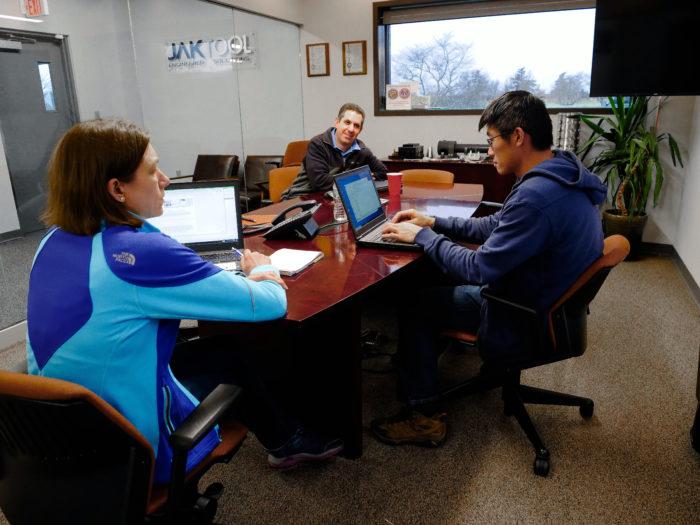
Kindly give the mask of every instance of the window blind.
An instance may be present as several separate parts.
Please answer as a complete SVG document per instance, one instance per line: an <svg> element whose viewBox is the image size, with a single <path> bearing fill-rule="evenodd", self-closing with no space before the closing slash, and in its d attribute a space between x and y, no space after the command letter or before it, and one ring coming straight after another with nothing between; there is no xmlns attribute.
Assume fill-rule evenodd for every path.
<svg viewBox="0 0 700 525"><path fill-rule="evenodd" d="M394 1L390 2L383 8L379 3L380 24L386 25L417 22L513 14L558 10L594 8L596 4L595 0L480 0L450 1L440 0L442 1L398 4Z"/></svg>

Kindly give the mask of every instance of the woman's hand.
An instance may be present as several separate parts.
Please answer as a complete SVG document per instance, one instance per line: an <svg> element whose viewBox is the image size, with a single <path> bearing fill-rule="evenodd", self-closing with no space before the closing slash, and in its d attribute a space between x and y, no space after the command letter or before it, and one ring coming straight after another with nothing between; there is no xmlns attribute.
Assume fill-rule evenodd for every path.
<svg viewBox="0 0 700 525"><path fill-rule="evenodd" d="M245 274L249 274L255 267L263 265L268 265L272 263L270 257L261 253L246 249L243 251L243 255L241 259L241 268Z"/></svg>
<svg viewBox="0 0 700 525"><path fill-rule="evenodd" d="M268 265L272 263L270 257L261 253L245 249L241 261L241 268L244 273L248 274L255 268L262 265ZM252 275L247 275L248 279L259 282L267 280L271 280L281 285L285 290L289 288L279 275L275 272L270 270L271 271L258 272Z"/></svg>
<svg viewBox="0 0 700 525"><path fill-rule="evenodd" d="M262 272L258 272L254 274L246 276L248 279L259 282L264 281L273 281L279 284L286 290L289 289L287 285L277 273L273 271L266 271Z"/></svg>

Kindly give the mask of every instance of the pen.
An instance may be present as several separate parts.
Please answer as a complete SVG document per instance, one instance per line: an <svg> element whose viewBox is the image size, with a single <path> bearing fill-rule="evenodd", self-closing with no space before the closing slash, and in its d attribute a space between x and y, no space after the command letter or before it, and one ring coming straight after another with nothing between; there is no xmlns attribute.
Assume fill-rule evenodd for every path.
<svg viewBox="0 0 700 525"><path fill-rule="evenodd" d="M232 249L236 255L237 255L241 258L243 258L243 253L242 253L237 249L234 246Z"/></svg>
<svg viewBox="0 0 700 525"><path fill-rule="evenodd" d="M257 223L258 221L254 219L247 217L242 217L243 220L246 221L254 223Z"/></svg>

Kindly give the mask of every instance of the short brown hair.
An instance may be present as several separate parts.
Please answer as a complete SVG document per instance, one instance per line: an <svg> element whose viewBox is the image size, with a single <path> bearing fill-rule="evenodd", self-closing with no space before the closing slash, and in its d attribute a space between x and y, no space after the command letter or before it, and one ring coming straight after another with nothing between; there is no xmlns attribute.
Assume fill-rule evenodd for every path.
<svg viewBox="0 0 700 525"><path fill-rule="evenodd" d="M357 113L362 116L362 127L365 119L365 113L363 109L358 105L354 103L344 103L340 108L337 118L339 121L342 120L343 116L346 111L352 111Z"/></svg>
<svg viewBox="0 0 700 525"><path fill-rule="evenodd" d="M49 226L56 225L68 232L79 235L94 235L100 231L102 221L113 224L121 224L139 227L144 222L134 215L122 204L114 200L107 191L107 182L114 178L124 182L131 182L150 141L148 133L134 125L123 121L97 119L76 124L67 131L59 141L50 158L47 171L48 193L46 209L41 219Z"/></svg>

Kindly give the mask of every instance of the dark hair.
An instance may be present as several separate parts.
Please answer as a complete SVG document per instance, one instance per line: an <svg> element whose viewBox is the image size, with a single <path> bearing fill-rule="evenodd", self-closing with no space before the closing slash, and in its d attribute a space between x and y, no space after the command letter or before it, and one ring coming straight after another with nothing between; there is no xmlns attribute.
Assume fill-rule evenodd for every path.
<svg viewBox="0 0 700 525"><path fill-rule="evenodd" d="M337 119L341 121L343 116L346 111L352 111L358 113L362 116L362 127L365 119L365 113L363 109L358 105L354 103L344 103L340 108Z"/></svg>
<svg viewBox="0 0 700 525"><path fill-rule="evenodd" d="M46 209L42 217L47 226L56 225L68 232L80 235L93 235L100 231L102 221L114 224L123 224L138 227L144 222L131 213L125 206L111 197L107 189L107 182L114 178L126 183L131 181L150 141L148 134L136 126L122 121L97 119L80 123L71 127L58 142L49 161L47 170L48 194Z"/></svg>
<svg viewBox="0 0 700 525"><path fill-rule="evenodd" d="M550 148L553 143L552 121L543 101L534 95L526 91L512 91L505 93L490 103L481 115L478 129L481 130L485 126L491 126L495 128L502 134L507 135L513 132L518 126L530 135L533 146L536 150L545 150Z"/></svg>

